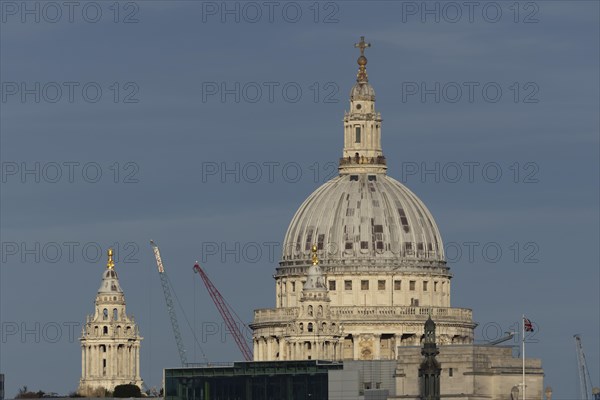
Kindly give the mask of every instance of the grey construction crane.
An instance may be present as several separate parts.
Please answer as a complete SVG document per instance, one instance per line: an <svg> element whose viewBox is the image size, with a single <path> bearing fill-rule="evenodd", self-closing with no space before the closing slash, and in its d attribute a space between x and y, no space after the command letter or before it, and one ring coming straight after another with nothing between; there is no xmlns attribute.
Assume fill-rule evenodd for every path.
<svg viewBox="0 0 600 400"><path fill-rule="evenodd" d="M150 243L152 247L156 261L161 282L164 295L173 332L178 350L181 364L184 368L187 364L187 358L181 335L175 310L172 299L168 277L165 271L157 244L151 240Z"/></svg>
<svg viewBox="0 0 600 400"><path fill-rule="evenodd" d="M580 383L580 395L582 400L592 400L590 397L590 388L594 400L600 400L600 390L596 387L592 387L590 375L582 345L581 337L579 334L575 334L574 336L576 347L577 356L578 364L578 371Z"/></svg>

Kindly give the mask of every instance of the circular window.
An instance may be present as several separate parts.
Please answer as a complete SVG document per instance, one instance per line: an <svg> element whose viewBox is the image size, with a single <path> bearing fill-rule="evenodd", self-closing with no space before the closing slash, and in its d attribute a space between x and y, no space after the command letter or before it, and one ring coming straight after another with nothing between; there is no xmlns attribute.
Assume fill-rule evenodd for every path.
<svg viewBox="0 0 600 400"><path fill-rule="evenodd" d="M357 104L356 107L357 110L360 110L362 108L361 104Z"/></svg>

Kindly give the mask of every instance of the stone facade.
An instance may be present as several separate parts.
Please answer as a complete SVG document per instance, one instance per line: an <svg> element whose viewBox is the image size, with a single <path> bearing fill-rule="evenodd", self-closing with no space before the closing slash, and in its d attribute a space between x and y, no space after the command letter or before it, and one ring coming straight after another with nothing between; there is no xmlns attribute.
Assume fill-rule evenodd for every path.
<svg viewBox="0 0 600 400"><path fill-rule="evenodd" d="M106 391L113 391L117 385L126 384L133 384L142 387L142 381L139 370L140 360L140 343L142 339L139 334L134 318L126 314L126 306L124 294L120 286L112 257L112 250L109 250L109 261L96 297L94 314L87 317L83 330L81 339L82 357L82 373L79 388L79 393L84 396L103 396Z"/></svg>
<svg viewBox="0 0 600 400"><path fill-rule="evenodd" d="M309 359L344 360L396 359L398 346L419 345L423 337L422 325L430 314L437 324L439 344L472 343L474 324L470 309L452 308L450 302L451 274L445 260L441 236L432 215L417 196L400 183L386 175L387 167L381 144L381 114L375 110L375 93L367 78L366 68L367 60L363 53L368 44L363 41L357 45L361 50L357 80L350 93L350 110L344 115L344 147L339 167L339 175L316 190L300 207L289 226L284 243L283 256L275 275L276 308L256 310L253 324L254 360L304 360ZM323 287L318 291L306 290L307 275L315 255L318 259ZM310 254L314 246L316 254Z"/></svg>
<svg viewBox="0 0 600 400"><path fill-rule="evenodd" d="M465 400L482 400L486 399L503 400L513 400L511 393L516 390L521 391L522 375L522 360L513 356L511 347L507 346L475 345L447 345L438 347L440 352L436 357L442 367L440 385L442 398L449 398ZM419 366L423 359L420 347L411 346L398 348L398 363L395 375L396 383L396 397L391 398L420 400L418 372ZM540 359L526 359L526 393L527 399L538 400L543 398L543 372Z"/></svg>
<svg viewBox="0 0 600 400"><path fill-rule="evenodd" d="M339 166L339 175L322 185L305 200L291 220L283 245L283 255L275 274L275 308L255 310L253 328L254 361L315 360L397 360L395 398L415 399L419 397L419 367L422 360L420 349L425 337L423 327L428 317L436 323L436 342L439 347L441 398L472 399L509 399L521 382L521 360L512 356L510 348L474 345L475 323L470 309L452 307L450 299L452 275L445 259L442 239L433 217L421 200L401 183L387 176L387 163L381 147L381 114L375 110L375 93L367 78L364 50L368 46L361 38L357 81L350 93L350 109L344 116L344 147ZM540 360L527 359L526 364L527 399L540 399L542 394L543 374Z"/></svg>

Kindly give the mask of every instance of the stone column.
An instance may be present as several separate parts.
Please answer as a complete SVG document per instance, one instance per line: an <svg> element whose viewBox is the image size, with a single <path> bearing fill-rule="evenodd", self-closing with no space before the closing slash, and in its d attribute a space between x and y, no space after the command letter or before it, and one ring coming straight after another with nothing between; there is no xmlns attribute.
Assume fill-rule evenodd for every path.
<svg viewBox="0 0 600 400"><path fill-rule="evenodd" d="M127 369L126 376L131 379L133 377L132 372L133 369L132 364L132 359L133 347L131 344L128 348L127 357Z"/></svg>
<svg viewBox="0 0 600 400"><path fill-rule="evenodd" d="M135 345L132 345L130 349L129 358L129 364L130 362L129 369L129 375L131 378L132 380L135 376Z"/></svg>
<svg viewBox="0 0 600 400"><path fill-rule="evenodd" d="M292 354L292 358L293 360L297 360L299 358L298 355L298 343L296 340L293 344Z"/></svg>
<svg viewBox="0 0 600 400"><path fill-rule="evenodd" d="M81 371L82 378L85 378L85 346L82 346L82 356L81 365L82 373Z"/></svg>
<svg viewBox="0 0 600 400"><path fill-rule="evenodd" d="M285 341L281 336L279 339L279 359L281 360L285 360Z"/></svg>
<svg viewBox="0 0 600 400"><path fill-rule="evenodd" d="M130 366L129 367L129 375L131 378L132 380L135 376L135 345L132 345L130 350L129 359Z"/></svg>
<svg viewBox="0 0 600 400"><path fill-rule="evenodd" d="M99 360L100 358L100 350L99 345L95 344L93 349L94 355L94 357L92 361L93 365L94 373L96 377L100 376Z"/></svg>
<svg viewBox="0 0 600 400"><path fill-rule="evenodd" d="M316 340L313 347L316 348L316 352L313 354L312 358L315 359L320 359L324 358L324 342L322 341Z"/></svg>
<svg viewBox="0 0 600 400"><path fill-rule="evenodd" d="M114 371L114 347L112 344L107 346L107 376L108 376L112 377L116 375Z"/></svg>
<svg viewBox="0 0 600 400"><path fill-rule="evenodd" d="M125 349L125 371L124 376L128 378L131 378L131 361L130 363L131 355L131 345L128 345Z"/></svg>
<svg viewBox="0 0 600 400"><path fill-rule="evenodd" d="M381 335L379 334L375 334L374 337L374 355L373 359L376 360L382 359L381 358Z"/></svg>
<svg viewBox="0 0 600 400"><path fill-rule="evenodd" d="M94 357L93 351L93 347L92 345L88 345L87 350L88 357L87 360L87 367L88 377L94 376L93 375L94 373L92 361Z"/></svg>
<svg viewBox="0 0 600 400"><path fill-rule="evenodd" d="M114 378L119 376L118 366L119 368L118 357L118 343L115 343L112 347L112 355L111 362L113 374Z"/></svg>
<svg viewBox="0 0 600 400"><path fill-rule="evenodd" d="M111 347L111 367L112 375L113 377L117 377L119 376L118 369L118 344L114 343Z"/></svg>
<svg viewBox="0 0 600 400"><path fill-rule="evenodd" d="M91 362L92 356L91 346L90 345L86 345L86 377L88 377L89 378L92 374Z"/></svg>
<svg viewBox="0 0 600 400"><path fill-rule="evenodd" d="M339 342L334 341L333 344L333 355L332 359L334 360L338 360L341 358L340 355L340 347Z"/></svg>
<svg viewBox="0 0 600 400"><path fill-rule="evenodd" d="M136 379L138 378L139 374L139 347L136 343L135 348L134 354L135 356L135 365L134 367L135 371L135 375Z"/></svg>
<svg viewBox="0 0 600 400"><path fill-rule="evenodd" d="M141 379L140 374L140 347L139 343L136 347L136 354L137 358L136 365L136 377L138 380Z"/></svg>
<svg viewBox="0 0 600 400"><path fill-rule="evenodd" d="M401 335L399 334L394 334L394 337L392 343L393 348L392 351L392 355L393 359L397 359L398 357L398 346L400 345L401 341Z"/></svg>
<svg viewBox="0 0 600 400"><path fill-rule="evenodd" d="M92 371L92 376L97 376L98 372L97 363L98 358L97 345L92 345L91 347L92 357L90 362Z"/></svg>
<svg viewBox="0 0 600 400"><path fill-rule="evenodd" d="M272 345L273 339L272 337L268 337L267 339L266 337L266 355L265 360L269 360L271 359L272 351Z"/></svg>
<svg viewBox="0 0 600 400"><path fill-rule="evenodd" d="M140 374L140 345L138 342L137 352L138 360L136 369L137 373L137 380L142 379L141 375Z"/></svg>
<svg viewBox="0 0 600 400"><path fill-rule="evenodd" d="M353 349L353 358L354 360L358 360L359 358L359 343L358 345L359 337L356 335L352 335Z"/></svg>

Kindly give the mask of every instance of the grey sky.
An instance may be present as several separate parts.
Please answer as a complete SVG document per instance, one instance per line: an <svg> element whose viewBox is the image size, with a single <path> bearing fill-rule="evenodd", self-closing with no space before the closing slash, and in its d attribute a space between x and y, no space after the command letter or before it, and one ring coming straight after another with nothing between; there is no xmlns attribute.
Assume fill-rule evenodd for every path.
<svg viewBox="0 0 600 400"><path fill-rule="evenodd" d="M552 385L557 400L577 397L577 376L573 333L581 333L594 385L600 386L599 265L599 4L594 1L554 1L520 2L517 17L511 2L479 3L470 22L466 6L456 24L454 10L436 2L342 1L317 3L309 2L278 2L270 23L266 7L256 23L254 10L238 2L240 22L231 14L221 21L222 2L159 1L120 3L116 24L110 2L79 5L69 23L67 9L55 24L53 10L33 1L26 4L41 7L39 24L16 3L2 0L1 19L1 221L2 261L0 288L2 332L0 370L6 374L6 396L13 396L21 386L64 393L75 390L80 376L79 336L85 316L91 312L106 256L93 263L94 249L117 243L120 257L117 268L130 312L136 316L142 336L142 376L148 386L161 386L162 368L177 365L178 359L149 242L150 238L159 244L169 276L198 336L222 321L200 280L191 272L195 259L202 260L211 278L240 316L250 322L253 309L274 306L273 272L282 246L271 261L265 242L280 242L296 209L330 174L342 151L342 119L357 70L355 44L363 34L372 45L367 51L369 75L383 119L383 143L390 174L413 190L433 213L451 257L453 306L473 308L479 341L497 329L510 330L524 312L540 328L526 354L542 359L547 385ZM230 336L210 335L202 346L210 361L230 361L242 358ZM212 242L242 249L239 262L231 255L201 253ZM244 169L237 183L233 175L207 175L211 166L234 168L237 162ZM189 359L201 361L190 332L180 316ZM214 84L233 88L240 82L240 102L233 95L207 94ZM39 104L32 93L21 99L21 82L34 89L40 83ZM428 13L422 23L419 11L437 6L441 9L440 22ZM440 102L433 93L421 99L421 82L430 90L440 83ZM32 174L21 176L22 167L32 168L40 162L40 183ZM440 177L419 174L422 167L434 168L439 163ZM41 336L21 335L23 327L33 330L38 322ZM73 342L68 338L68 322L78 322ZM52 81L65 89L55 104ZM65 82L77 82L72 103ZM95 103L90 102L95 87L101 87L102 97ZM272 183L264 163L276 162ZM262 176L254 182L253 163L262 166ZM72 261L63 242L76 242ZM465 242L478 242L472 261ZM259 244L263 255L254 263L254 243ZM53 343L55 323L62 327L62 336ZM96 24L86 21L94 18L95 6L103 11ZM497 247L503 252L497 263L490 260ZM62 177L55 179L55 162L62 166ZM67 162L73 163L73 182L69 182ZM475 168L471 183L464 162ZM497 102L492 102L496 86L503 91ZM297 102L292 102L297 86L303 91ZM462 178L455 179L455 165L461 166ZM273 100L269 102L267 85L274 87ZM262 87L262 98L256 99L255 86ZM292 23L297 9L303 12L297 23ZM472 103L468 98L468 85L474 88ZM456 100L456 87L462 88L462 97ZM297 165L303 176L294 180ZM123 23L127 15L138 23ZM55 257L55 242L63 254ZM498 167L503 175L493 182ZM88 84L87 101L81 91ZM103 173L94 184L97 168ZM498 8L503 14L493 23Z"/></svg>

